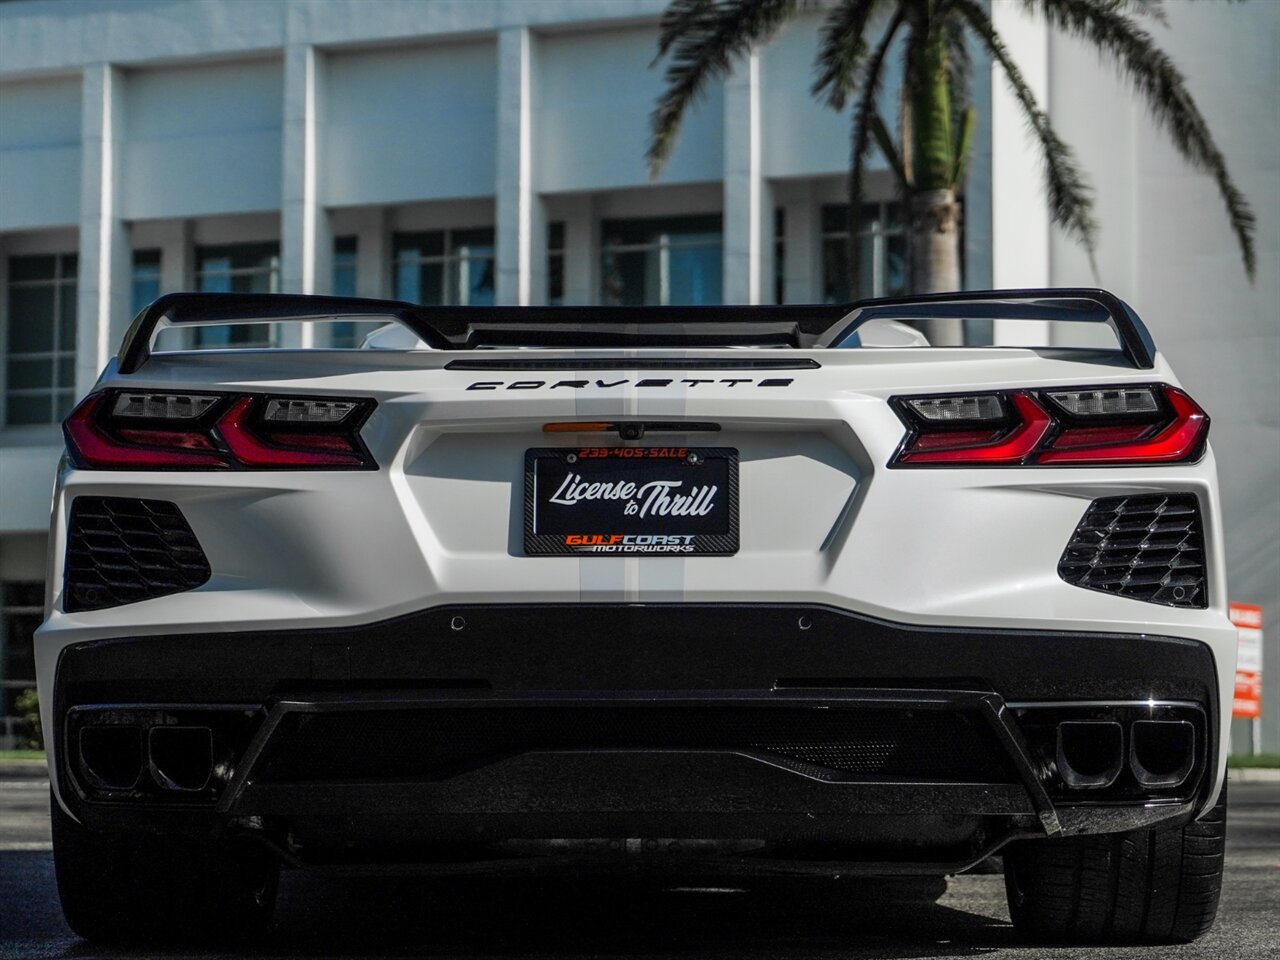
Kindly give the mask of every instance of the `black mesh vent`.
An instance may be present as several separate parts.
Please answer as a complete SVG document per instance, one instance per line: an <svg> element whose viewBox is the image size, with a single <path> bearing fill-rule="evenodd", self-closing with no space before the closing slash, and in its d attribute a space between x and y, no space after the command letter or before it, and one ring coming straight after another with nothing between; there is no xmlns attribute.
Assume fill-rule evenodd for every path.
<svg viewBox="0 0 1280 960"><path fill-rule="evenodd" d="M813 776L875 780L898 779L950 782L1010 782L1011 775L983 718L969 713L875 708L843 709L688 706L636 707L597 706L478 707L295 714L284 723L274 742L262 779L276 781L365 779L379 777L438 778L530 751L655 750L739 751L766 755L774 762Z"/></svg>
<svg viewBox="0 0 1280 960"><path fill-rule="evenodd" d="M1191 494L1171 494L1103 498L1093 501L1064 552L1057 570L1064 581L1078 586L1170 606L1204 608L1208 603L1202 522L1196 497Z"/></svg>
<svg viewBox="0 0 1280 960"><path fill-rule="evenodd" d="M126 498L80 496L73 500L69 524L64 599L64 609L69 612L108 608L189 590L204 584L212 574L206 557L177 505L167 501Z"/></svg>

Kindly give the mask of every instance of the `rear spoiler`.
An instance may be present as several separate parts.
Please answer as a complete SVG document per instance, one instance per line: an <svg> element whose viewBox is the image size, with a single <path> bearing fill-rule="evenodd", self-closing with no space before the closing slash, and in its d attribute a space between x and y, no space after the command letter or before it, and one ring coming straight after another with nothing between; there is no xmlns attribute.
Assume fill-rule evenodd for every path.
<svg viewBox="0 0 1280 960"><path fill-rule="evenodd" d="M827 305L655 307L478 307L422 306L399 301L279 294L176 293L162 296L137 315L126 334L117 359L120 374L135 373L150 356L155 333L168 327L320 321L378 321L401 324L434 350L467 350L486 347L602 348L767 346L800 348L840 346L855 343L856 328L871 320L1002 319L1107 323L1112 329L1127 360L1137 369L1152 368L1155 350L1146 328L1128 305L1108 292L1089 288L958 292Z"/></svg>

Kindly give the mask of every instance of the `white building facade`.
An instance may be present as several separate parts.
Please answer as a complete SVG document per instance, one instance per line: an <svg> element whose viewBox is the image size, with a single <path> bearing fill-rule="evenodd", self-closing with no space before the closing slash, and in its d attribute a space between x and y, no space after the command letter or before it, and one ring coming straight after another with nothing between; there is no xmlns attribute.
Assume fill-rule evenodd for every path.
<svg viewBox="0 0 1280 960"><path fill-rule="evenodd" d="M809 96L820 18L798 20L700 98L663 177L651 183L644 162L648 117L662 84L654 66L660 0L18 0L0 4L0 677L14 687L30 675L29 631L40 618L49 491L62 444L57 422L92 384L138 308L162 292L192 289L338 293L440 304L796 303L847 299L844 211L850 125ZM1264 604L1273 637L1280 634L1280 501L1267 491L1279 477L1280 127L1273 104L1280 47L1280 3L1210 10L1175 1L1158 39L1184 69L1236 176L1259 213L1259 279L1248 285L1211 181L1186 169L1125 88L1086 49L1054 35L1005 0L992 0L993 16L1063 137L1076 147L1096 187L1102 234L1099 281L1133 302L1193 393L1210 411L1224 480L1233 597ZM978 58L973 95L981 118L965 191L964 272L966 287L1093 284L1085 256L1049 227L1035 153L1001 77ZM904 254L892 181L877 160L865 210L863 290L887 295L904 289ZM1265 692L1269 749L1280 749L1280 657L1274 657ZM242 333L222 328L193 343L218 347ZM355 326L321 334L342 345L363 335Z"/></svg>

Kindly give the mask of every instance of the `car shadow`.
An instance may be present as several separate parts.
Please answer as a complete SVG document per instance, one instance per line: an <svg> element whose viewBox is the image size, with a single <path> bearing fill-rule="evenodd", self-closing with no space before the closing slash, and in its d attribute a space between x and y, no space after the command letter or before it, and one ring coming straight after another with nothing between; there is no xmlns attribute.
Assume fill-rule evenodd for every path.
<svg viewBox="0 0 1280 960"><path fill-rule="evenodd" d="M705 885L608 878L594 881L483 879L413 881L339 880L290 875L283 880L276 925L266 951L314 955L448 955L691 956L883 957L899 955L947 957L988 953L1017 943L1010 925L1002 919L957 909L935 902L945 889L945 880L842 880L784 879Z"/></svg>

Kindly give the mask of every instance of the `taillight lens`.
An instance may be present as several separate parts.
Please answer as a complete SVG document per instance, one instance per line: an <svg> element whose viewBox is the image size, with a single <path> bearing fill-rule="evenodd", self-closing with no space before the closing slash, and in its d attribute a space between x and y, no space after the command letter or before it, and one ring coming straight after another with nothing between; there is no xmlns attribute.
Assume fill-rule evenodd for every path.
<svg viewBox="0 0 1280 960"><path fill-rule="evenodd" d="M1024 390L929 397L891 398L891 404L910 431L890 466L1080 465L1168 463L1196 460L1202 453L1209 426L1208 416L1183 390L1162 384L1044 390Z"/></svg>
<svg viewBox="0 0 1280 960"><path fill-rule="evenodd" d="M377 469L377 465L359 438L359 430L375 406L373 400L323 399L246 395L149 393L136 391L110 391L92 394L79 404L63 424L69 455L79 468L112 469Z"/></svg>

